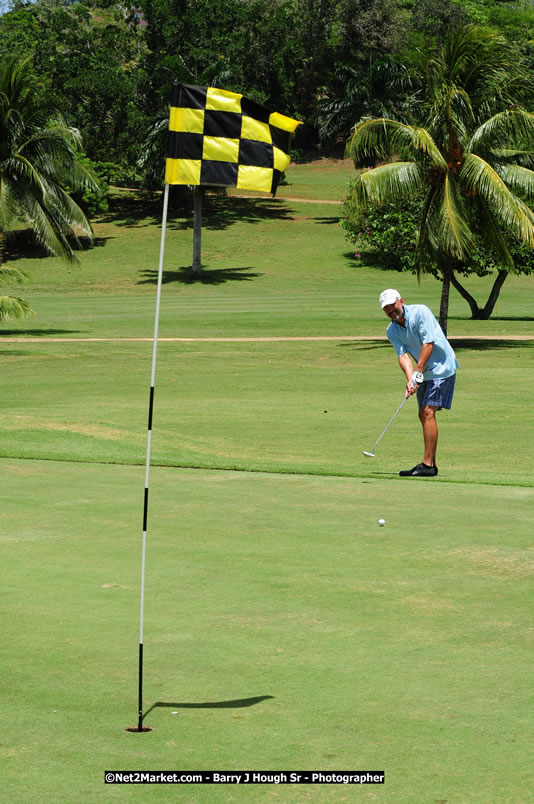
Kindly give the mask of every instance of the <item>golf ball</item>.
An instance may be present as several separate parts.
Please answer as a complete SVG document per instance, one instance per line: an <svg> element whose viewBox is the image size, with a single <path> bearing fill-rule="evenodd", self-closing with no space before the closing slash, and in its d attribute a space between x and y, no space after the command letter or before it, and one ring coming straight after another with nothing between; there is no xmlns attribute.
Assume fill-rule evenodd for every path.
<svg viewBox="0 0 534 804"><path fill-rule="evenodd" d="M379 526L383 527L385 524L385 519L382 518L378 520L378 522Z"/></svg>

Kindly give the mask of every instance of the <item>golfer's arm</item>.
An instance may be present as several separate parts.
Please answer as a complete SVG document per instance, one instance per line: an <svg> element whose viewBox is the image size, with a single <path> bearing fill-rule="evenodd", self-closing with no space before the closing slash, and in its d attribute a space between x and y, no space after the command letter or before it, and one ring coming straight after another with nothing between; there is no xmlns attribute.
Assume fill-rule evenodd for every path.
<svg viewBox="0 0 534 804"><path fill-rule="evenodd" d="M424 372L427 363L432 353L435 344L431 343L423 343L421 350L420 355L415 368L416 371Z"/></svg>
<svg viewBox="0 0 534 804"><path fill-rule="evenodd" d="M422 346L418 361L414 369L411 356L407 353L405 353L399 357L398 362L408 381L410 380L414 371L418 371L423 372L434 348L434 343L424 343Z"/></svg>
<svg viewBox="0 0 534 804"><path fill-rule="evenodd" d="M411 380L412 375L414 371L411 356L407 353L405 353L399 357L398 362L408 381Z"/></svg>

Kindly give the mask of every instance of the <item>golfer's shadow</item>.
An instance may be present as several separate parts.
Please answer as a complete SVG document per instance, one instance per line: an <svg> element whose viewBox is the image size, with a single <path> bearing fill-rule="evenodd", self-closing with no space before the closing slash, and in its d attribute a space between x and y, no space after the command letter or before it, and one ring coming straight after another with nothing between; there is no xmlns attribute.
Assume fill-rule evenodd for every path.
<svg viewBox="0 0 534 804"><path fill-rule="evenodd" d="M274 699L275 696L267 695L253 697L233 700L209 702L200 702L196 703L188 702L165 702L159 701L154 703L143 715L143 721L155 708L192 709L213 709L236 708L241 708L253 706L265 700Z"/></svg>

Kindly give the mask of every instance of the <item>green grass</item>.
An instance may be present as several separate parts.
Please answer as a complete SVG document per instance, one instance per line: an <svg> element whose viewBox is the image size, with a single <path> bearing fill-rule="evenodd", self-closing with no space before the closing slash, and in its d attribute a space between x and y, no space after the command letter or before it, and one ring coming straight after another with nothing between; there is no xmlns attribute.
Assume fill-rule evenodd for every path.
<svg viewBox="0 0 534 804"><path fill-rule="evenodd" d="M358 790L358 801L412 801L528 802L531 798L529 746L531 642L530 594L532 498L526 489L423 484L415 501L402 480L294 477L248 473L152 469L148 544L145 637L145 706L151 734L129 734L123 730L137 721L137 637L143 470L136 468L3 460L3 643L7 651L3 669L4 701L2 746L4 795L8 801L110 801L127 794L120 787L103 787L103 769L386 769L386 787ZM316 788L178 789L142 786L130 791L129 796L174 801L303 800L355 800L352 788Z"/></svg>
<svg viewBox="0 0 534 804"><path fill-rule="evenodd" d="M320 342L160 343L158 350L152 460L161 465L390 478L420 459L421 437L414 399L405 406L378 447L376 461L364 459L362 449L370 449L403 399L404 383L390 346L379 341L331 341ZM2 432L0 456L143 464L145 457L146 426L152 343L55 343L7 344L2 355L7 369L4 389L12 404L0 413ZM534 485L534 460L530 451L521 450L530 426L534 347L532 340L499 344L466 342L458 348L458 385L452 411L439 413L440 431L438 458L441 482Z"/></svg>
<svg viewBox="0 0 534 804"><path fill-rule="evenodd" d="M402 400L404 384L392 350L382 339L387 322L376 301L384 286L398 287L407 299L439 307L440 284L357 263L344 240L337 206L308 201L342 199L347 163L293 166L277 200L209 199L203 236L204 281L190 282L191 220L171 217L168 231L153 426L147 565L144 710L154 731L141 735L124 731L136 721L140 560L147 416L159 242L159 205L147 209L131 194L95 223L97 246L81 255L81 267L68 270L57 260L11 254L34 278L24 292L37 311L36 319L3 326L0 464L3 480L1 526L4 717L0 751L3 796L14 803L96 801L125 797L174 801L371 801L431 804L436 801L523 804L533 801L530 755L531 714L533 457L529 448L534 346L529 278L508 278L494 318L487 322L470 322L464 301L452 295L449 332L461 361L453 409L440 414L439 477L430 481L400 480L397 473L420 459L421 437L413 399L406 405L378 447L376 460L365 460L361 450L370 448ZM386 787L226 787L103 787L104 769L347 769L385 769ZM317 336L332 336L332 341L172 342L164 338ZM488 280L471 280L469 288L482 298L491 284Z"/></svg>
<svg viewBox="0 0 534 804"><path fill-rule="evenodd" d="M166 235L161 327L161 335L190 337L237 335L275 336L346 335L384 335L386 322L376 302L380 291L388 285L399 286L407 301L419 300L438 310L441 285L429 276L419 285L415 277L374 267L356 260L339 224L340 209L333 205L266 199L210 198L205 211L202 249L204 269L203 282L191 282L192 218L170 216ZM27 287L5 290L26 297L37 311L36 318L3 326L6 333L76 336L151 337L153 329L154 293L159 260L161 207L158 202L148 209L134 195L117 197L110 213L95 221L96 247L80 254L81 266L70 268L57 259L28 258L15 253L16 265L28 272L33 279ZM510 276L504 284L494 317L486 322L470 321L467 304L453 291L451 297L449 333L454 336L532 334L532 313L529 294L530 278ZM329 168L325 175L342 199L346 168L342 161L333 172ZM467 281L466 286L480 301L488 296L492 277ZM292 167L288 174L307 175L312 189L321 174L314 165Z"/></svg>

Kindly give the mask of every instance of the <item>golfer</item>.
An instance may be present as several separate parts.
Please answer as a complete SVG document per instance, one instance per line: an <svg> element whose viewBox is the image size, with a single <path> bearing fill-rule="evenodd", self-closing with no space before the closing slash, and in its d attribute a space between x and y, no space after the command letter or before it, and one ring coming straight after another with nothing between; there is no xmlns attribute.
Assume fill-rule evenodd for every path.
<svg viewBox="0 0 534 804"><path fill-rule="evenodd" d="M438 435L436 412L443 408L447 409L451 408L458 363L454 352L435 317L429 308L423 304L405 305L399 291L392 289L385 289L380 295L379 300L382 309L391 320L386 332L387 336L397 353L399 364L407 379L406 396L417 393L420 420L422 425L424 442L424 453L423 460L410 470L400 471L400 476L432 477L437 475L436 454ZM415 372L423 373L424 381L418 386L411 380Z"/></svg>

